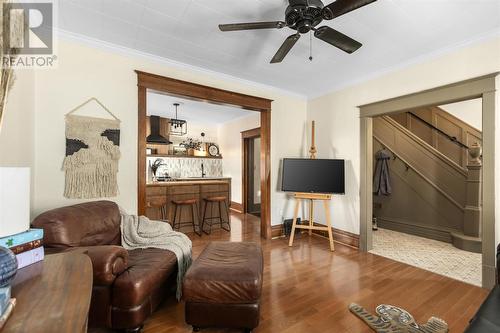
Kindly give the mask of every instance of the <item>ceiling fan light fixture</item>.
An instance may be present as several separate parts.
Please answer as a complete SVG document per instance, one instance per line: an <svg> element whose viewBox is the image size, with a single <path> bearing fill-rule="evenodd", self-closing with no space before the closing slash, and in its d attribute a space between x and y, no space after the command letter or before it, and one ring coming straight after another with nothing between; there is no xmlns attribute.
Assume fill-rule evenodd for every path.
<svg viewBox="0 0 500 333"><path fill-rule="evenodd" d="M289 36L284 42L271 61L271 63L281 63L285 57L299 39L301 34L305 34L314 31L314 37L322 40L338 48L347 53L353 53L363 45L359 42L327 26L317 27L324 20L330 20L353 11L378 0L336 0L325 6L321 0L288 0L289 4L285 11L285 22L281 21L220 24L218 28L222 31L234 31L264 29L279 29L286 27L296 31L296 35ZM312 61L312 55L308 58Z"/></svg>

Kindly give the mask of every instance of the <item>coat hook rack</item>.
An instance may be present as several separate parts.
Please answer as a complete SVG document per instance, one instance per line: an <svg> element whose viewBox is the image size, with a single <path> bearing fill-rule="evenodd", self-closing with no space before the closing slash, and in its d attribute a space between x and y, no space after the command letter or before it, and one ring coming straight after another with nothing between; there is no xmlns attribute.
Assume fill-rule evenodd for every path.
<svg viewBox="0 0 500 333"><path fill-rule="evenodd" d="M390 158L394 161L396 161L398 158L399 157L395 155L392 151L392 150L388 149L390 150L392 154L392 158ZM409 172L410 167L406 162L402 161L404 164L407 172L408 170ZM382 145L382 149L386 149L386 146L384 145Z"/></svg>

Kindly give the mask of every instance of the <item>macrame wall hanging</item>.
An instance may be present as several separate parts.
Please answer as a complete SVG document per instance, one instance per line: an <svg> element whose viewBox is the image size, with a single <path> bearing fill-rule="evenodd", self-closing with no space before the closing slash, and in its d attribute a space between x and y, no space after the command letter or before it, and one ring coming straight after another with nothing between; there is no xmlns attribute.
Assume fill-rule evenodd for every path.
<svg viewBox="0 0 500 333"><path fill-rule="evenodd" d="M115 197L118 193L117 174L120 155L119 145L120 141L120 120L96 98L91 98L66 114L65 120L66 124L66 154L62 168L65 173L65 184L64 197L69 198L88 199L108 197ZM113 117L113 119L107 119L74 115L73 113L93 101Z"/></svg>

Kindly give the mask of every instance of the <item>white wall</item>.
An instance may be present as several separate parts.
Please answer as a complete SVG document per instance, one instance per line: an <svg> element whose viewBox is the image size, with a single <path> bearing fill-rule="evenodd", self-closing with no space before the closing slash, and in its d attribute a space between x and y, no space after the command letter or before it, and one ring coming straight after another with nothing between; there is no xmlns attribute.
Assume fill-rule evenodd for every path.
<svg viewBox="0 0 500 333"><path fill-rule="evenodd" d="M224 123L218 127L218 134L220 150L223 157L223 172L224 176L232 178L232 201L239 203L242 203L242 170L243 172L242 160L243 150L242 152L241 132L244 131L260 127L260 112L254 112L248 116Z"/></svg>
<svg viewBox="0 0 500 333"><path fill-rule="evenodd" d="M481 131L482 131L482 99L474 99L450 104L438 106L459 119Z"/></svg>
<svg viewBox="0 0 500 333"><path fill-rule="evenodd" d="M360 123L358 106L437 87L495 72L500 70L500 38L496 38L435 58L357 85L308 101L308 120L317 120L317 139L318 157L329 158L341 158L346 159L346 196L334 196L332 219L334 227L347 231L359 234L360 220L359 202L360 158ZM318 207L317 211L319 216L324 221L321 215L323 211Z"/></svg>
<svg viewBox="0 0 500 333"><path fill-rule="evenodd" d="M0 166L13 166L32 167L34 160L34 149L33 145L34 139L34 86L35 78L33 70L17 70L15 83L8 96L5 111L2 128L0 130Z"/></svg>
<svg viewBox="0 0 500 333"><path fill-rule="evenodd" d="M34 115L35 110L34 103L35 71L31 70L16 70L16 80L12 89L9 93L2 126L0 130L0 166L17 167L29 167L31 170L31 192L32 198L34 198L34 165L35 161L34 140L34 128L35 124ZM34 200L31 200L32 205Z"/></svg>
<svg viewBox="0 0 500 333"><path fill-rule="evenodd" d="M183 136L178 136L170 135L170 139L175 145L179 144L187 138L192 138L202 140L202 138L204 142L213 142L218 143L218 125L210 123L205 123L202 121L196 122L192 121L188 121L187 130L187 134ZM205 133L205 137L203 139L201 136L201 132Z"/></svg>
<svg viewBox="0 0 500 333"><path fill-rule="evenodd" d="M134 69L242 93L272 99L271 133L271 180L273 185L272 202L272 224L281 223L280 211L286 207L286 197L276 189L279 162L282 157L295 156L300 153L303 125L306 118L306 101L301 97L208 72L204 72L136 55L130 55L100 47L98 48L78 42L67 40L59 42L58 69L39 71L36 76L35 159L36 173L34 213L39 213L47 209L80 202L76 200L68 200L63 197L64 174L61 170L65 149L64 124L64 114L87 98L94 96L98 98L121 119L121 153L118 178L120 193L114 200L130 212L137 212L137 78Z"/></svg>

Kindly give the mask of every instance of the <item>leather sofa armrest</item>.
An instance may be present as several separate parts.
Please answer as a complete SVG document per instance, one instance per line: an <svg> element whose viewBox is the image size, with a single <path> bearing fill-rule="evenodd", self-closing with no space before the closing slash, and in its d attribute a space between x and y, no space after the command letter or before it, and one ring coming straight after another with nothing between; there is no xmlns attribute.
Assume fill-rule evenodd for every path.
<svg viewBox="0 0 500 333"><path fill-rule="evenodd" d="M107 286L112 284L116 278L118 276L126 270L128 266L128 251L121 246L107 245L102 246L76 247L68 249L67 251L81 251L87 254L91 260L93 268L93 285Z"/></svg>

